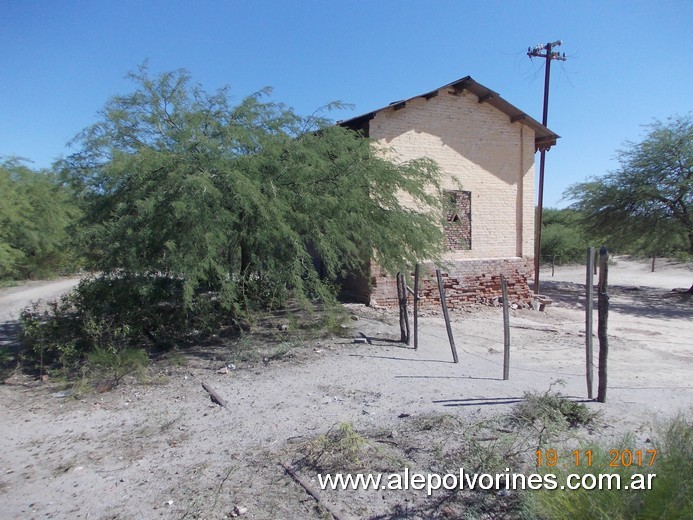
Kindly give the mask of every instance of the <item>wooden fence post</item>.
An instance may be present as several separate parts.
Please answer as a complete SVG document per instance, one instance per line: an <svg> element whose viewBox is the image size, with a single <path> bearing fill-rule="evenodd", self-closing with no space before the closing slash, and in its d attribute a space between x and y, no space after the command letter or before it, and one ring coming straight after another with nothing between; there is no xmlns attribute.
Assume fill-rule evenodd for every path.
<svg viewBox="0 0 693 520"><path fill-rule="evenodd" d="M504 351L503 374L503 380L509 380L509 368L510 346L510 336L509 313L509 306L507 286L507 282L503 274L501 274L501 285L503 304L504 337Z"/></svg>
<svg viewBox="0 0 693 520"><path fill-rule="evenodd" d="M458 357L450 322L448 310L445 297L445 292L443 284L442 277L440 269L436 269L436 273L442 308L449 340L453 357L454 363L459 363Z"/></svg>
<svg viewBox="0 0 693 520"><path fill-rule="evenodd" d="M598 376L599 380L597 401L603 403L606 401L607 382L607 368L608 346L607 326L609 307L608 282L608 253L606 247L602 246L599 252L599 274L598 297L598 336L600 348L599 355L599 363Z"/></svg>
<svg viewBox="0 0 693 520"><path fill-rule="evenodd" d="M593 273L594 251L592 246L587 249L586 274L585 330L586 338L586 377L588 398L593 399L593 282Z"/></svg>
<svg viewBox="0 0 693 520"><path fill-rule="evenodd" d="M411 336L410 326L408 312L408 287L406 281L406 275L402 272L401 285L402 283L403 303L403 312L405 320L406 336L406 344L409 345L410 344Z"/></svg>
<svg viewBox="0 0 693 520"><path fill-rule="evenodd" d="M406 281L403 273L397 273L396 279L399 304L399 318L401 334L401 341L409 346L410 340L410 333L407 309L407 302L408 298Z"/></svg>
<svg viewBox="0 0 693 520"><path fill-rule="evenodd" d="M655 272L655 266L656 254L654 251L652 254L651 268L651 272Z"/></svg>
<svg viewBox="0 0 693 520"><path fill-rule="evenodd" d="M414 349L417 350L418 348L418 316L419 294L419 287L420 265L417 263L415 266L414 284L413 307L413 311L414 345Z"/></svg>

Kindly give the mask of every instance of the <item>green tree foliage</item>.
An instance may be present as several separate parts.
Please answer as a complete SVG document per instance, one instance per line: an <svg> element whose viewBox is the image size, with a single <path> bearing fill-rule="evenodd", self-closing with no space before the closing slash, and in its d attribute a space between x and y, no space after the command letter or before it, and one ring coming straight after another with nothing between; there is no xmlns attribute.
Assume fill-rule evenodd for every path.
<svg viewBox="0 0 693 520"><path fill-rule="evenodd" d="M255 305L280 303L290 296L306 299L328 296L333 283L346 273L361 270L368 255L391 273L424 258L436 257L443 247L441 199L436 165L426 159L400 164L387 159L387 150L375 150L371 141L315 115L303 118L281 104L266 101L266 89L233 105L226 88L210 95L194 84L187 72L180 70L151 78L144 66L130 76L137 86L133 93L112 98L102 110L100 120L75 138L79 151L65 160L65 171L84 201L83 240L88 245L91 266L107 273L122 273L133 277L164 276L182 280L187 305L202 291L213 291L225 309L243 313ZM403 193L430 212L409 210L399 203ZM316 255L322 259L325 279L320 278L313 262Z"/></svg>
<svg viewBox="0 0 693 520"><path fill-rule="evenodd" d="M0 246L0 279L15 278L31 278L54 274L64 269L69 268L74 256L68 246L68 228L78 216L78 211L69 190L62 186L54 172L44 170L34 171L17 158L9 158L0 162Z"/></svg>
<svg viewBox="0 0 693 520"><path fill-rule="evenodd" d="M586 230L592 235L604 237L612 247L625 250L648 252L666 252L685 251L693 255L693 121L690 116L673 118L665 123L657 121L652 124L649 132L642 142L628 144L626 149L618 152L620 168L600 178L571 186L566 192L566 197L575 201L571 207L584 213L583 222Z"/></svg>
<svg viewBox="0 0 693 520"><path fill-rule="evenodd" d="M581 214L571 209L557 209L547 208L543 211L542 226L542 260L546 262L555 257L555 262L559 264L584 261L585 252L588 245L588 241L583 232L581 222Z"/></svg>

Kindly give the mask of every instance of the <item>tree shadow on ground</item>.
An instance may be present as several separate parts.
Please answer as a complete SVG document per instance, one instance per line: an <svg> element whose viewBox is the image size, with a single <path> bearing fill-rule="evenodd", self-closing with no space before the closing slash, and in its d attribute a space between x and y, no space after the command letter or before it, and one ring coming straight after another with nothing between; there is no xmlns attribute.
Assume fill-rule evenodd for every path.
<svg viewBox="0 0 693 520"><path fill-rule="evenodd" d="M11 350L17 349L19 346L19 338L21 330L21 326L20 322L16 320L0 323L0 348L7 348Z"/></svg>
<svg viewBox="0 0 693 520"><path fill-rule="evenodd" d="M449 407L489 406L498 405L516 404L525 400L524 396L519 397L508 397L486 398L449 399L443 400L435 400L431 402ZM578 403L596 402L593 400L575 396L561 396L563 399Z"/></svg>
<svg viewBox="0 0 693 520"><path fill-rule="evenodd" d="M665 320L686 319L693 318L693 300L691 294L671 291L663 289L647 287L619 286L614 285L608 288L610 312L648 318ZM585 309L585 284L579 284L567 282L544 282L544 293L552 299L554 303L564 308L579 309ZM597 310L597 289L595 284L594 297L594 309Z"/></svg>
<svg viewBox="0 0 693 520"><path fill-rule="evenodd" d="M454 361L449 361L437 359L426 359L404 358L393 356L388 356L369 354L349 354L350 357L361 357L402 361L414 362L423 363L425 362L430 363L443 363L447 364L454 363Z"/></svg>
<svg viewBox="0 0 693 520"><path fill-rule="evenodd" d="M375 336L369 336L362 332L359 332L360 337L366 340L369 345L380 346L392 346L394 347L412 350L414 349L414 347L403 342L399 339L379 337Z"/></svg>

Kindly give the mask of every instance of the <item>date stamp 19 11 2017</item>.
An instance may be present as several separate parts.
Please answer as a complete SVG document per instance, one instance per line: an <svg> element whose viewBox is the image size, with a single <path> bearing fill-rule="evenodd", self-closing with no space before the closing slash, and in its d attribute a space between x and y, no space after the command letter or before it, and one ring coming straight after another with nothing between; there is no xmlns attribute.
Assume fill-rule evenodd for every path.
<svg viewBox="0 0 693 520"><path fill-rule="evenodd" d="M610 450L604 460L597 460L600 458L590 449L574 450L568 454L570 460L567 464L576 467L610 467L614 468L623 467L653 467L657 454L657 449L638 450L624 449L614 449ZM537 467L555 467L564 456L559 456L557 449L546 449L535 451Z"/></svg>

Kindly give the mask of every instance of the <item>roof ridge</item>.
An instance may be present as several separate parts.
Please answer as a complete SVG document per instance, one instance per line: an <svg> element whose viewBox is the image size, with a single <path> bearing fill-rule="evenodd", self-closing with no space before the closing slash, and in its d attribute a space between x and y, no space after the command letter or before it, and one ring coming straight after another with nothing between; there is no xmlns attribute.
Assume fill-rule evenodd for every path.
<svg viewBox="0 0 693 520"><path fill-rule="evenodd" d="M560 136L503 98L498 93L479 83L469 75L425 93L420 94L401 100L392 102L386 106L346 120L337 121L337 125L358 129L366 129L368 122L379 112L389 109L399 110L405 108L408 103L415 99L423 97L428 100L436 97L441 90L448 88L453 88L460 91L466 90L478 97L480 103L487 103L509 116L511 123L519 122L528 126L535 131L535 149L547 149L554 145Z"/></svg>

